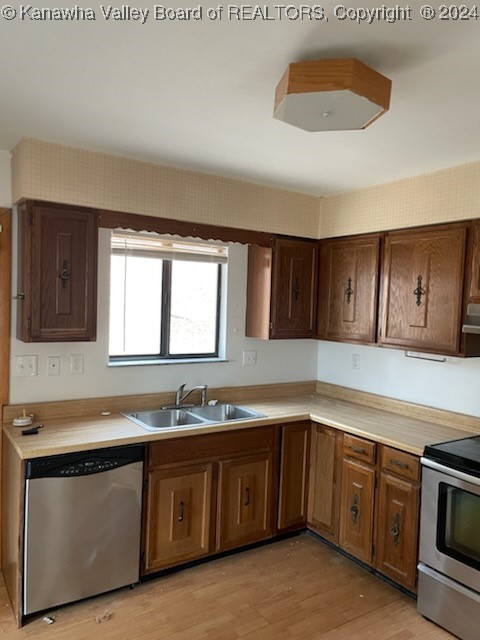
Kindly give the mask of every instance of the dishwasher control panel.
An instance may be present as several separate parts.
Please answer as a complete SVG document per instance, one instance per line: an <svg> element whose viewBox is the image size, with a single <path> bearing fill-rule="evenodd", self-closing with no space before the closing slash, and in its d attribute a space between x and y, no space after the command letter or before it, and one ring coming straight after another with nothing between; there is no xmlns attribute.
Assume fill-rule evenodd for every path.
<svg viewBox="0 0 480 640"><path fill-rule="evenodd" d="M75 477L95 474L114 470L139 461L143 461L144 455L144 445L131 445L128 446L68 454L28 460L26 464L26 479L49 477Z"/></svg>
<svg viewBox="0 0 480 640"><path fill-rule="evenodd" d="M84 462L80 462L65 468L60 469L60 475L83 475L100 471L110 470L119 466L119 462L115 460L114 461L102 460L91 460Z"/></svg>

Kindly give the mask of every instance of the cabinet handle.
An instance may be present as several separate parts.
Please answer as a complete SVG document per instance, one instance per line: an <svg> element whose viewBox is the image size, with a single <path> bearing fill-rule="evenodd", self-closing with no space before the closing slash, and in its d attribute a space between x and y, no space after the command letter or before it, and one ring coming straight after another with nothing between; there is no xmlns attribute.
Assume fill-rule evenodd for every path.
<svg viewBox="0 0 480 640"><path fill-rule="evenodd" d="M245 495L244 500L244 506L248 506L250 503L250 490L248 486L246 486L244 491Z"/></svg>
<svg viewBox="0 0 480 640"><path fill-rule="evenodd" d="M65 258L63 261L63 267L62 271L59 276L61 280L62 288L66 288L68 280L71 278L71 274L69 272L69 264L67 259Z"/></svg>
<svg viewBox="0 0 480 640"><path fill-rule="evenodd" d="M349 449L350 449L359 454L366 454L366 450L363 448L352 445L349 445Z"/></svg>
<svg viewBox="0 0 480 640"><path fill-rule="evenodd" d="M351 297L354 292L352 288L351 289L352 278L349 277L348 280L348 286L346 290L344 292L346 296L346 300L347 304L350 304L351 302Z"/></svg>
<svg viewBox="0 0 480 640"><path fill-rule="evenodd" d="M183 501L180 501L179 506L179 510L178 521L181 522L184 520L184 506L185 506Z"/></svg>
<svg viewBox="0 0 480 640"><path fill-rule="evenodd" d="M396 466L403 469L409 469L409 465L401 461L394 459L390 459L389 462L389 464Z"/></svg>
<svg viewBox="0 0 480 640"><path fill-rule="evenodd" d="M352 515L352 519L355 525L357 522L359 511L358 506L359 498L358 494L354 494L353 499L353 504L350 508L350 511Z"/></svg>
<svg viewBox="0 0 480 640"><path fill-rule="evenodd" d="M399 543L400 529L400 515L399 513L395 513L393 521L394 521L394 525L390 530L391 535L392 533L393 538L393 542L396 547Z"/></svg>
<svg viewBox="0 0 480 640"><path fill-rule="evenodd" d="M425 289L422 288L422 283L423 279L421 275L418 275L417 280L417 287L413 292L417 299L416 302L417 306L421 306L422 302L422 295L425 295L426 293Z"/></svg>
<svg viewBox="0 0 480 640"><path fill-rule="evenodd" d="M299 280L298 275L295 280L295 284L294 291L295 301L298 301L299 296L301 292L301 288L299 282Z"/></svg>

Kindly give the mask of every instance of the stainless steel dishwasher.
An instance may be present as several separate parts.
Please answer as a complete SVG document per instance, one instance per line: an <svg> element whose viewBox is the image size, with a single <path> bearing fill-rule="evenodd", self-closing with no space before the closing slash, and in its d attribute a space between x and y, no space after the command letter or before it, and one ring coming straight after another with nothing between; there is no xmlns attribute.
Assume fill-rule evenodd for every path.
<svg viewBox="0 0 480 640"><path fill-rule="evenodd" d="M26 463L24 555L23 611L25 615L98 594L137 582L139 578L143 469L143 445L135 445L35 459Z"/></svg>

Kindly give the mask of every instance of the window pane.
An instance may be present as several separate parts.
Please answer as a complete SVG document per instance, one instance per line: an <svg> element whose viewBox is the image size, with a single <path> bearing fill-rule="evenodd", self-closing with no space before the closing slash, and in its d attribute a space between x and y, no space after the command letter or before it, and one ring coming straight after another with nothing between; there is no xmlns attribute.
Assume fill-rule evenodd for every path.
<svg viewBox="0 0 480 640"><path fill-rule="evenodd" d="M160 353L161 307L162 293L162 269L163 261L156 258L148 258L133 256L112 255L111 260L110 324L110 344L109 351L110 355L154 355Z"/></svg>
<svg viewBox="0 0 480 640"><path fill-rule="evenodd" d="M172 266L170 336L169 350L171 354L212 354L216 352L217 296L218 292L218 272L219 268L218 264L186 261L173 261Z"/></svg>

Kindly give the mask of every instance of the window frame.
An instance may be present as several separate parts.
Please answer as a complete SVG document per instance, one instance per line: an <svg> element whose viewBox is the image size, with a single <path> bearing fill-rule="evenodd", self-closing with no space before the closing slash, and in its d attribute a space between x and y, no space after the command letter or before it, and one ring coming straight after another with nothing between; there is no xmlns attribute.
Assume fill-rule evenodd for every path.
<svg viewBox="0 0 480 640"><path fill-rule="evenodd" d="M173 354L169 353L171 304L172 260L162 259L162 287L160 333L160 354L147 354L109 355L109 364L134 363L150 363L168 361L182 361L201 360L219 358L220 348L220 333L222 298L223 271L221 262L217 264L217 289L215 322L216 320L215 333L215 351L206 353L189 353Z"/></svg>

